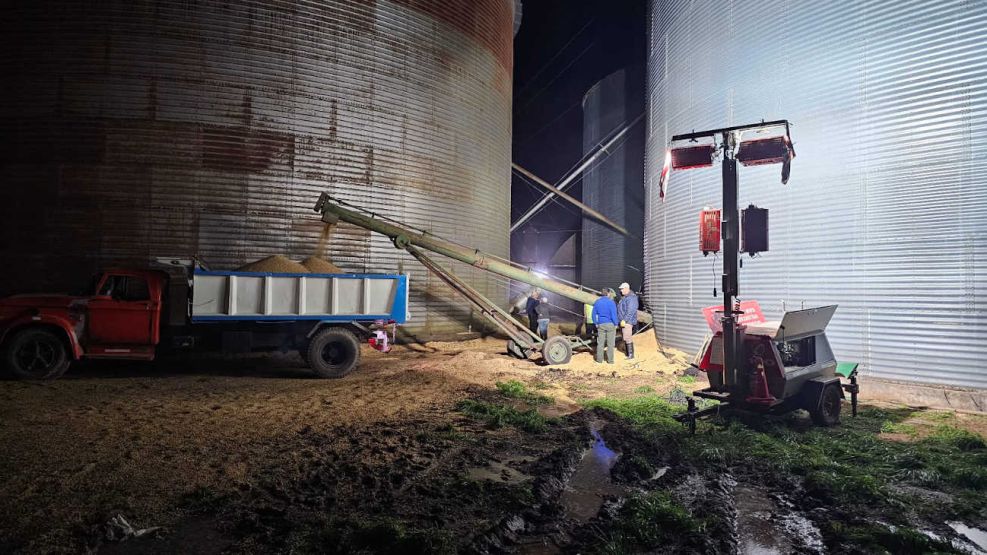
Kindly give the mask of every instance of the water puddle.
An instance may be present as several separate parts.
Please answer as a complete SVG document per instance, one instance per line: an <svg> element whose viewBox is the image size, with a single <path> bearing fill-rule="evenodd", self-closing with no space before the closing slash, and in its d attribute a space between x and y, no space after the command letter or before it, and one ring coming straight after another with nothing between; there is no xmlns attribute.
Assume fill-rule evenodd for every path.
<svg viewBox="0 0 987 555"><path fill-rule="evenodd" d="M659 479L665 475L671 467L666 466L658 469L655 473L650 479L650 481L654 481Z"/></svg>
<svg viewBox="0 0 987 555"><path fill-rule="evenodd" d="M524 459L508 459L504 461L491 461L485 466L479 466L468 469L467 474L471 480L481 481L485 480L505 483L510 484L517 484L532 479L532 477L513 468L507 464L519 461Z"/></svg>
<svg viewBox="0 0 987 555"><path fill-rule="evenodd" d="M738 551L743 555L783 555L794 551L794 546L780 527L780 522L774 516L777 508L775 502L762 491L741 485L734 488L734 496L737 515Z"/></svg>
<svg viewBox="0 0 987 555"><path fill-rule="evenodd" d="M612 482L610 471L621 455L608 447L599 432L601 426L600 422L592 421L589 428L593 438L593 444L583 455L560 498L560 502L563 506L568 517L582 523L587 522L597 515L606 496L622 496L626 490Z"/></svg>
<svg viewBox="0 0 987 555"><path fill-rule="evenodd" d="M978 552L987 554L987 531L977 528L968 526L960 522L946 522L951 528L977 548Z"/></svg>
<svg viewBox="0 0 987 555"><path fill-rule="evenodd" d="M798 513L788 513L781 518L781 522L782 526L790 538L796 538L801 545L800 552L817 553L825 553L826 551L821 532L817 526L807 518Z"/></svg>

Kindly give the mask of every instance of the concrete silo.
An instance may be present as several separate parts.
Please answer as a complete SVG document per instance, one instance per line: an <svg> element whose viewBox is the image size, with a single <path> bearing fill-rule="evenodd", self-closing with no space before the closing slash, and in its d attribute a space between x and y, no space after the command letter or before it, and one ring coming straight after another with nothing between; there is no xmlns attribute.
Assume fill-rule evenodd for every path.
<svg viewBox="0 0 987 555"><path fill-rule="evenodd" d="M699 309L723 301L711 295L719 283L720 262L698 252L698 210L720 204L720 168L672 173L663 204L656 190L666 145L672 134L780 118L790 119L797 154L788 186L781 185L778 165L740 169L740 207L753 203L771 210L771 250L752 260L746 257L740 276L740 298L760 301L766 314L778 316L784 307L840 304L827 333L840 360L861 361L863 374L893 380L986 388L987 373L982 362L987 355L987 190L977 169L987 154L987 2L754 2L725 4L713 1L679 2L653 0L649 20L647 164L646 285L659 335L674 346L694 351L707 329Z"/></svg>
<svg viewBox="0 0 987 555"><path fill-rule="evenodd" d="M103 263L141 263L154 256L200 256L214 267L231 268L273 253L299 258L311 255L321 228L311 208L321 190L411 225L507 257L509 245L512 61L516 5L513 0L168 2L164 0L91 2L46 0L8 5L0 24L2 100L0 104L0 225L2 229L0 293L71 287ZM384 239L362 230L341 227L333 235L329 255L347 271L412 272L412 331L428 338L463 331L471 319L442 284ZM456 270L493 298L507 297L502 284L478 271L460 267Z"/></svg>

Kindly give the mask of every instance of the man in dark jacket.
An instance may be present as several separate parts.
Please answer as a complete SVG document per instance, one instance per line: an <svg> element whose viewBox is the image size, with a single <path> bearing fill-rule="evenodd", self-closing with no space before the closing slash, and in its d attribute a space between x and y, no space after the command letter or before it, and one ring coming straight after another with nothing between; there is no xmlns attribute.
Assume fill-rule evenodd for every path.
<svg viewBox="0 0 987 555"><path fill-rule="evenodd" d="M529 329L536 334L538 330L538 317L536 308L539 303L539 297L540 291L534 288L527 299L525 311L529 324Z"/></svg>
<svg viewBox="0 0 987 555"><path fill-rule="evenodd" d="M535 309L537 315L538 333L543 340L547 340L548 336L548 328L550 321L550 314L549 305L547 297L542 297L536 306Z"/></svg>
<svg viewBox="0 0 987 555"><path fill-rule="evenodd" d="M637 323L637 313L639 306L638 297L631 289L629 283L625 282L620 285L620 290L622 297L617 308L617 318L618 316L622 336L625 346L625 353L628 359L634 359L633 331Z"/></svg>

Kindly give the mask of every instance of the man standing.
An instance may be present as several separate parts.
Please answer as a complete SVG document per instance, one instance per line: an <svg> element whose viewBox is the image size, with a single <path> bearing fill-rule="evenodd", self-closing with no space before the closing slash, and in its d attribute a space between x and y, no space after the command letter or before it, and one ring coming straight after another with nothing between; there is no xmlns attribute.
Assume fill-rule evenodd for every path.
<svg viewBox="0 0 987 555"><path fill-rule="evenodd" d="M599 298L594 302L592 314L593 321L596 326L598 335L595 362L602 363L606 354L607 363L614 364L614 352L617 317L616 305L609 295L610 289L604 289Z"/></svg>
<svg viewBox="0 0 987 555"><path fill-rule="evenodd" d="M542 297L536 306L535 309L537 315L538 333L543 340L547 340L548 336L548 328L550 321L550 314L548 301L547 297Z"/></svg>
<svg viewBox="0 0 987 555"><path fill-rule="evenodd" d="M585 334L584 338L589 339L595 337L596 333L595 326L593 322L593 305L589 304L585 304L584 307Z"/></svg>
<svg viewBox="0 0 987 555"><path fill-rule="evenodd" d="M633 331L634 327L637 323L637 313L639 306L638 297L631 289L629 283L625 282L620 285L620 290L622 297L617 308L617 316L620 321L620 327L623 340L625 344L625 353L628 359L634 359Z"/></svg>
<svg viewBox="0 0 987 555"><path fill-rule="evenodd" d="M527 299L525 311L528 319L529 329L536 334L538 330L538 322L537 324L538 317L536 308L539 302L538 298L540 293L539 289L533 289Z"/></svg>

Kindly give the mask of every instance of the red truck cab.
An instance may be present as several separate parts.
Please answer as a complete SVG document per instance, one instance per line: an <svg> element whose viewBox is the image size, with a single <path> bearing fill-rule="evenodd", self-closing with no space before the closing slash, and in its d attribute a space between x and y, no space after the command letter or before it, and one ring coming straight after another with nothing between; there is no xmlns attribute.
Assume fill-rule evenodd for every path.
<svg viewBox="0 0 987 555"><path fill-rule="evenodd" d="M39 294L15 295L0 300L0 346L4 365L18 378L48 379L55 378L64 373L72 361L82 358L109 358L139 360L152 360L160 340L163 297L168 278L165 272L114 267L97 275L88 294L82 296Z"/></svg>

